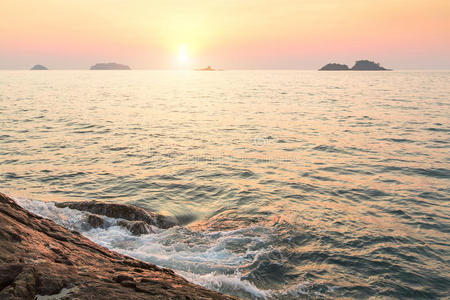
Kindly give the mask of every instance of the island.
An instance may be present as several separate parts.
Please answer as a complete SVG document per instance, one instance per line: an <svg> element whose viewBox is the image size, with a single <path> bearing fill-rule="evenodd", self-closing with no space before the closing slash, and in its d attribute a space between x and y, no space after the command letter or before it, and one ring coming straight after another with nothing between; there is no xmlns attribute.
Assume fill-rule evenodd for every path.
<svg viewBox="0 0 450 300"><path fill-rule="evenodd" d="M48 70L48 68L42 65L38 64L34 65L30 70Z"/></svg>
<svg viewBox="0 0 450 300"><path fill-rule="evenodd" d="M350 69L352 70L361 71L372 70L376 70L385 71L390 70L383 67L378 63L373 62L368 60L358 60L360 61L356 61L354 66Z"/></svg>
<svg viewBox="0 0 450 300"><path fill-rule="evenodd" d="M351 70L346 64L330 63L328 64L319 69L319 71L345 71L349 70L354 71L391 71L391 69L387 69L383 67L378 63L372 62L374 61L364 60L357 60Z"/></svg>
<svg viewBox="0 0 450 300"><path fill-rule="evenodd" d="M330 63L322 67L319 71L337 71L350 70L348 66L344 64L332 63Z"/></svg>
<svg viewBox="0 0 450 300"><path fill-rule="evenodd" d="M207 289L190 282L170 270L111 251L93 242L76 231L67 229L50 220L37 215L26 210L5 194L0 193L0 299L158 299L202 299L237 300L238 298L221 294ZM75 207L96 213L119 214L132 220L130 222L141 221L164 221L158 225L171 226L156 215L147 213L141 210L134 210L129 206L106 206L102 204L89 202L84 204L67 203L69 207Z"/></svg>
<svg viewBox="0 0 450 300"><path fill-rule="evenodd" d="M212 66L208 66L205 68L195 69L195 71L215 71L217 70L211 67Z"/></svg>
<svg viewBox="0 0 450 300"><path fill-rule="evenodd" d="M111 62L112 63L98 63L90 67L90 70L131 70L131 68L129 66L121 64L119 64Z"/></svg>

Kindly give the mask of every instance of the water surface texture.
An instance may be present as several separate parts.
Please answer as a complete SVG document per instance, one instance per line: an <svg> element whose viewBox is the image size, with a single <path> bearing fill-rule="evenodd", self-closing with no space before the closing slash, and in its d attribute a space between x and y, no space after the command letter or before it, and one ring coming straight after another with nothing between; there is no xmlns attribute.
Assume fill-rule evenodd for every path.
<svg viewBox="0 0 450 300"><path fill-rule="evenodd" d="M186 71L1 71L0 76L0 179L2 191L12 194L24 207L77 230L84 213L58 208L48 201L87 200L127 203L177 217L185 226L136 237L120 227L84 230L83 234L109 248L174 270L191 281L228 294L257 299L337 298L443 298L448 296L450 281L450 208L450 72L359 72L259 71L194 72Z"/></svg>

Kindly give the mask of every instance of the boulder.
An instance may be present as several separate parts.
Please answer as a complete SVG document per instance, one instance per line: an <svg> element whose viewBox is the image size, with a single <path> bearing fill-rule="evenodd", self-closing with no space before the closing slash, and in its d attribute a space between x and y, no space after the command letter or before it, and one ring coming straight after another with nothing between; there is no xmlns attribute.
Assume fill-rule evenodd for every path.
<svg viewBox="0 0 450 300"><path fill-rule="evenodd" d="M142 234L146 234L155 233L155 232L151 227L150 225L143 221L132 221L120 220L117 224L125 228L131 232L134 235L138 236Z"/></svg>
<svg viewBox="0 0 450 300"><path fill-rule="evenodd" d="M104 228L106 223L103 217L102 217L98 215L92 214L88 214L87 219L88 224L92 227L95 228L101 227Z"/></svg>
<svg viewBox="0 0 450 300"><path fill-rule="evenodd" d="M68 207L72 209L89 212L94 214L101 215L113 218L119 218L131 221L143 221L148 224L159 228L166 229L178 225L175 219L148 211L142 208L126 204L107 203L96 201L84 201L82 202L68 202L54 203L58 207Z"/></svg>

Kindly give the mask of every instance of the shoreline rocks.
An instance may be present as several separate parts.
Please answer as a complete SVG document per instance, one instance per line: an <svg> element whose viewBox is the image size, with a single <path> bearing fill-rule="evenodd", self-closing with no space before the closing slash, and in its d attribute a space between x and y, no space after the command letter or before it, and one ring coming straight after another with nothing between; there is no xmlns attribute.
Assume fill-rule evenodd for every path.
<svg viewBox="0 0 450 300"><path fill-rule="evenodd" d="M89 212L93 214L106 216L112 218L119 218L131 221L143 221L149 225L164 229L166 229L178 225L177 220L173 218L148 211L139 207L127 204L109 203L94 201L84 201L82 202L67 202L55 203L55 206L62 208L66 207L77 210Z"/></svg>
<svg viewBox="0 0 450 300"><path fill-rule="evenodd" d="M84 228L87 230L91 228L101 228L105 229L111 226L116 226L114 225L120 226L128 230L133 235L138 236L144 234L156 233L156 230L154 230L154 226L152 226L143 221L131 221L120 219L114 223L106 221L104 216L102 216L95 214L88 213L85 220L86 224L82 224L82 228Z"/></svg>
<svg viewBox="0 0 450 300"><path fill-rule="evenodd" d="M9 197L0 193L0 299L38 299L42 296L52 295L55 299L178 299L238 299L233 297L214 292L194 284L177 275L171 270L162 268L109 250L84 237L76 231L69 230L51 221L25 210Z"/></svg>

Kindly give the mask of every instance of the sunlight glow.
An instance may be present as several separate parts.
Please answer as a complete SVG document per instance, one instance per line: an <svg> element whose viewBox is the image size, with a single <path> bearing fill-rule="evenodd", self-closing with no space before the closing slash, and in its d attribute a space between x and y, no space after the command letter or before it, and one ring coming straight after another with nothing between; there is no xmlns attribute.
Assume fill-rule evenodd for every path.
<svg viewBox="0 0 450 300"><path fill-rule="evenodd" d="M187 46L186 44L182 44L179 46L178 59L179 63L184 64L188 63L189 61L188 51Z"/></svg>

